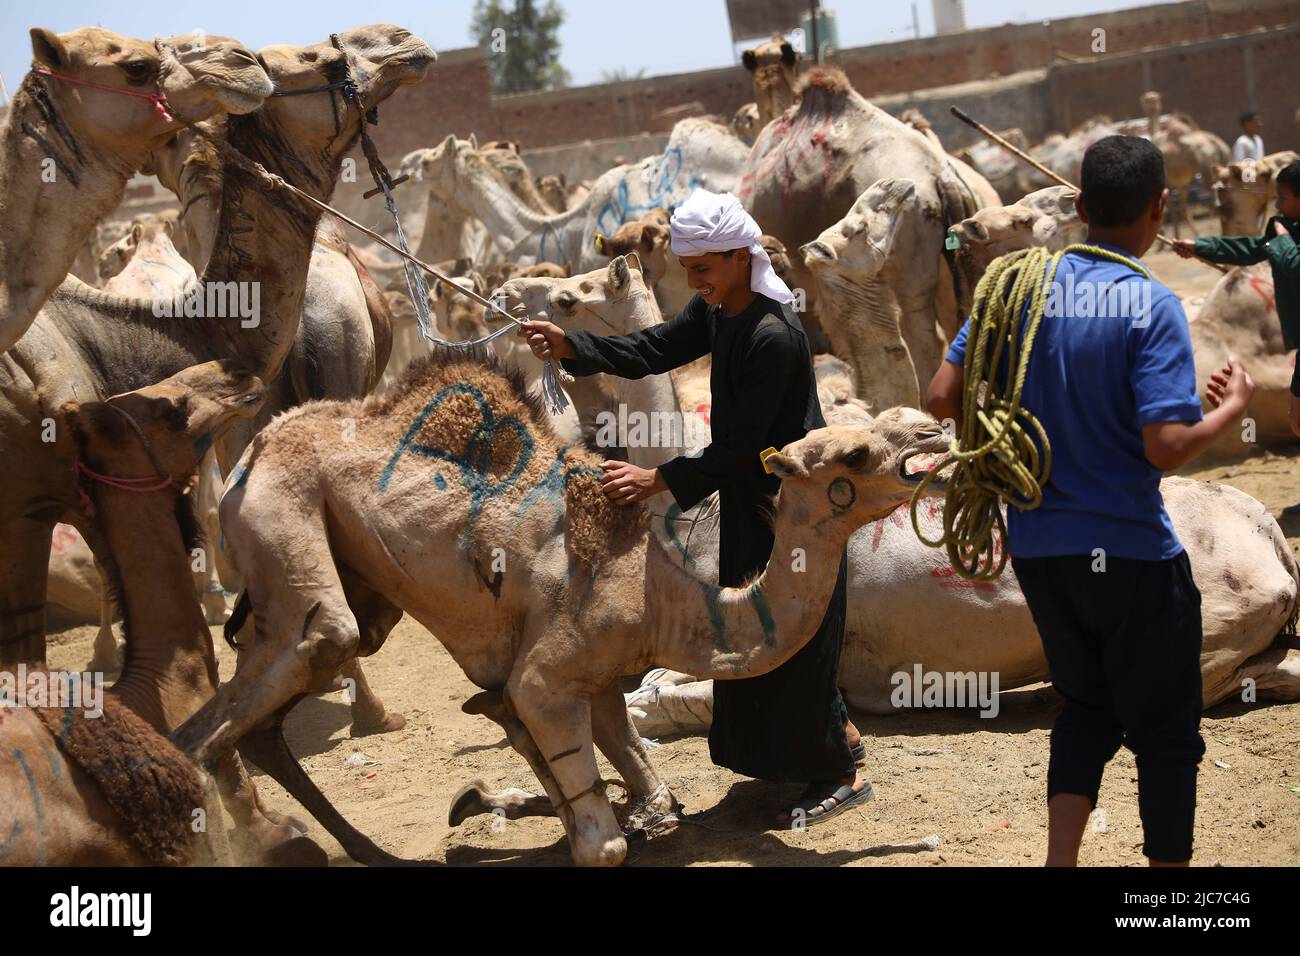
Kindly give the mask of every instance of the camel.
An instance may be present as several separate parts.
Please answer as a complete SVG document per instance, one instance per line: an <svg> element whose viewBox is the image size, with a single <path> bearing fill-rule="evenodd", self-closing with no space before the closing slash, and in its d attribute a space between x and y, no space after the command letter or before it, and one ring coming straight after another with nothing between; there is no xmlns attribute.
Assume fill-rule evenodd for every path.
<svg viewBox="0 0 1300 956"><path fill-rule="evenodd" d="M774 119L795 103L797 97L796 86L798 75L798 57L792 45L780 34L774 34L770 40L755 48L744 51L741 61L752 76L757 114L753 130L753 137Z"/></svg>
<svg viewBox="0 0 1300 956"><path fill-rule="evenodd" d="M1221 236L1258 235L1271 212L1276 195L1276 174L1291 163L1300 161L1300 153L1289 150L1267 155L1261 162L1249 161L1214 165L1213 170L1213 188L1221 226Z"/></svg>
<svg viewBox="0 0 1300 956"><path fill-rule="evenodd" d="M140 90L162 95L175 113L192 122L221 113L244 113L258 108L273 86L254 56L233 40L222 37L175 37L148 43L98 28L85 28L58 35L39 28L31 30L34 66L15 93L0 131L0 206L6 211L0 226L0 352L10 349L29 328L42 305L63 279L100 221L120 203L128 179L142 164L150 148L164 140L174 129ZM132 97L77 86L73 81L93 82L130 92Z"/></svg>
<svg viewBox="0 0 1300 956"><path fill-rule="evenodd" d="M921 133L939 157L948 162L963 184L974 196L974 201L977 209L1001 204L1000 195L986 177L959 156L948 152L932 129L928 120L920 111L910 107L899 116L900 121Z"/></svg>
<svg viewBox="0 0 1300 956"><path fill-rule="evenodd" d="M126 235L107 249L100 258L98 270L104 291L115 295L144 299L171 298L197 283L197 275L193 266L181 256L172 241L175 226L167 220L143 221L135 220Z"/></svg>
<svg viewBox="0 0 1300 956"><path fill-rule="evenodd" d="M265 380L274 380L289 355L300 320L313 236L319 214L235 167L226 171L217 239L201 280L209 305L204 319L155 315L154 303L105 295L71 278L53 295L28 332L0 361L0 447L16 464L6 471L0 503L0 662L44 660L43 609L51 529L59 519L74 524L97 551L99 546L80 512L71 470L74 451L68 437L42 423L63 400L108 395L137 388L216 355L236 358ZM329 197L344 155L358 135L361 116L336 97L315 93L304 97L273 98L259 112L227 120L228 142L292 184L324 200ZM399 28L380 24L339 33L342 51L325 42L312 47L269 47L259 54L282 90L308 89L343 75L350 61L364 70L363 99L368 106L382 101L400 85L421 80L434 56L425 44ZM245 307L254 293L261 305L256 314Z"/></svg>
<svg viewBox="0 0 1300 956"><path fill-rule="evenodd" d="M743 105L734 113L729 123L729 127L735 136L744 144L751 147L761 127L759 123L759 111L756 103L751 102Z"/></svg>
<svg viewBox="0 0 1300 956"><path fill-rule="evenodd" d="M536 184L537 190L546 206L554 213L565 212L569 207L569 192L564 174L547 175L536 178Z"/></svg>
<svg viewBox="0 0 1300 956"><path fill-rule="evenodd" d="M914 234L927 228L918 203L915 183L908 179L889 178L877 181L859 198L844 217L798 251L815 280L823 331L827 334L834 353L849 362L854 369L857 393L871 408L880 409L900 405L919 407L922 385L900 326L897 305L887 283L881 277L897 243L908 249L916 248Z"/></svg>
<svg viewBox="0 0 1300 956"><path fill-rule="evenodd" d="M947 227L976 211L975 199L948 163L938 156L924 137L856 93L840 70L814 66L799 82L800 101L763 129L748 158L736 194L763 229L793 249L812 241L840 218L875 181L893 176L910 178L914 182L923 228L916 231L914 247L898 246L895 258L901 268L887 271L884 277L899 304L900 322L917 374L927 381L942 359L936 296L942 273L939 255Z"/></svg>
<svg viewBox="0 0 1300 956"><path fill-rule="evenodd" d="M518 377L469 359L437 354L412 368L399 388L360 404L320 403L281 416L259 435L222 500L222 522L249 583L249 604L259 614L256 635L245 640L235 677L173 739L186 751L205 761L335 671L343 658L368 651L333 556L346 556L364 583L437 634L471 680L486 691L465 706L499 721L537 774L565 826L575 864L617 865L627 845L598 779L592 738L624 777L634 804L666 813L674 805L629 725L616 679L653 663L728 679L763 674L786 659L814 633L835 578L831 573L798 574L780 559L748 588L718 589L678 568L650 537L644 508L618 509L600 491L596 455L561 446ZM910 484L898 476L900 456L911 451L938 451L946 442L939 428L914 411L900 409L880 417L872 428L818 429L768 460L785 482L773 506L778 555L797 544L818 573L834 565L852 528L904 500ZM339 414L361 416L361 446L339 457L321 439ZM611 298L637 285L626 259L615 259L606 272L604 295ZM493 570L493 547L502 549L506 571ZM302 561L315 568L306 578L293 569ZM443 554L461 555L449 568Z"/></svg>
<svg viewBox="0 0 1300 956"><path fill-rule="evenodd" d="M104 697L102 715L47 705L0 710L0 750L9 755L0 771L0 795L14 819L1 859L7 865L150 865L218 862L221 804L207 798L205 775L164 737L211 695L217 684L217 666L208 632L195 601L186 597L188 549L194 542L195 522L180 489L192 475L200 457L198 438L218 432L236 417L252 414L264 392L258 379L225 363L214 362L188 369L156 385L103 401L67 402L60 410L79 448L80 461L98 473L112 475L158 475L163 469L174 480L152 494L129 493L87 478L87 492L110 547L103 558L126 610L131 651L121 676ZM291 825L266 823L279 839L269 862L324 864L326 855ZM252 784L242 776L237 782L251 793ZM199 812L208 825L195 827Z"/></svg>
<svg viewBox="0 0 1300 956"><path fill-rule="evenodd" d="M597 268L602 262L592 243L597 232L609 236L618 226L655 208L673 209L697 186L716 191L731 190L747 150L726 128L708 119L690 118L677 122L662 155L646 157L634 165L616 167L599 176L583 203L549 217L532 211L504 186L478 148L475 137L463 141L450 134L439 146L407 156L402 168L428 184L432 198L458 210L461 217L473 216L484 224L505 257L521 264L548 262L567 264L575 274Z"/></svg>
<svg viewBox="0 0 1300 956"><path fill-rule="evenodd" d="M1207 185L1212 182L1214 166L1228 163L1231 157L1231 151L1225 142L1213 133L1197 128L1184 116L1172 118L1161 125L1162 97L1158 92L1150 91L1141 96L1142 110L1147 117L1151 140L1161 151L1164 157L1167 183L1172 195L1170 214L1178 238L1184 220L1195 236L1196 230L1191 218L1187 192L1198 174Z"/></svg>

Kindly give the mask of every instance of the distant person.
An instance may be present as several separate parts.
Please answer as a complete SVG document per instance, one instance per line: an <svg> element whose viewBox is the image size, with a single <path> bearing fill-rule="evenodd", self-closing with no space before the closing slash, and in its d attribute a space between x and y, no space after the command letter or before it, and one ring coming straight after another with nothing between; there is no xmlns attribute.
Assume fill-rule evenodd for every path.
<svg viewBox="0 0 1300 956"><path fill-rule="evenodd" d="M1275 205L1278 215L1269 218L1261 236L1231 237L1207 236L1192 240L1179 240L1174 243L1174 251L1185 259L1194 256L1213 262L1234 265L1248 265L1269 260L1274 282L1276 308L1282 329L1285 348L1291 350L1300 347L1300 218L1300 161L1284 167L1276 178L1277 199ZM1300 437L1300 366L1298 366L1290 385L1290 427Z"/></svg>
<svg viewBox="0 0 1300 956"><path fill-rule="evenodd" d="M1234 144L1232 152L1232 161L1241 162L1248 160L1262 160L1265 155L1264 147L1260 135L1263 125L1263 121L1255 111L1249 111L1240 115L1239 121L1243 131Z"/></svg>

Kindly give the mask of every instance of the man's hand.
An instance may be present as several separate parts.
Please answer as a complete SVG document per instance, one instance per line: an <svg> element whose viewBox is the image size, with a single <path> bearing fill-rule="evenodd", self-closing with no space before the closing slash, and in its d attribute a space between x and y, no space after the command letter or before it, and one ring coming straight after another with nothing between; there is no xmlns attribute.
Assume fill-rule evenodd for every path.
<svg viewBox="0 0 1300 956"><path fill-rule="evenodd" d="M1195 240L1179 239L1173 242L1171 247L1176 254L1183 258L1191 258L1195 257Z"/></svg>
<svg viewBox="0 0 1300 956"><path fill-rule="evenodd" d="M530 348L540 360L553 359L576 358L576 352L568 341L563 329L553 323L546 321L528 321L520 325L516 334L525 338Z"/></svg>
<svg viewBox="0 0 1300 956"><path fill-rule="evenodd" d="M1294 434L1300 437L1300 397L1290 395L1289 414L1290 427Z"/></svg>
<svg viewBox="0 0 1300 956"><path fill-rule="evenodd" d="M602 481L602 488L606 495L617 504L626 505L649 498L660 492L669 490L657 469L644 469L627 462L608 460L601 463L601 467L606 473Z"/></svg>
<svg viewBox="0 0 1300 956"><path fill-rule="evenodd" d="M1276 218L1273 222L1273 230L1276 236L1284 236L1288 235L1288 231L1281 221Z"/></svg>
<svg viewBox="0 0 1300 956"><path fill-rule="evenodd" d="M1246 370L1235 357L1230 357L1226 366L1213 374L1207 384L1206 397L1214 408L1226 407L1229 414L1235 416L1244 412L1255 387L1253 381Z"/></svg>

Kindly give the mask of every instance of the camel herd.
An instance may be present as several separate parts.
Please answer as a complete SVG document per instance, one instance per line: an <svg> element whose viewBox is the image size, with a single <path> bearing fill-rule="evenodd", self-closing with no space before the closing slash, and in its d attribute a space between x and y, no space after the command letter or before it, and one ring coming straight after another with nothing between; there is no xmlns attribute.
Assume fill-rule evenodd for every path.
<svg viewBox="0 0 1300 956"><path fill-rule="evenodd" d="M1056 249L1082 238L1070 189L1036 184L979 150L952 157L918 114L900 120L870 103L834 68L807 69L781 40L745 54L756 96L728 125L705 117L680 120L663 150L579 184L532 176L518 143L452 136L400 159L418 257L441 267L426 304L410 302L399 261L280 188L279 180L328 202L367 115L402 85L436 78L435 53L406 29L373 24L307 47L271 46L255 53L224 37L137 41L100 29L31 33L35 67L15 95L0 138L0 443L7 462L0 504L0 665L44 667L46 607L62 603L100 619L90 672L118 672L99 718L52 704L0 710L0 830L0 864L325 863L304 822L266 806L242 762L254 760L361 863L400 863L332 808L284 742L283 719L304 695L351 686L354 735L403 727L366 679L359 660L377 652L405 613L438 639L481 692L463 705L500 725L545 792L491 791L470 782L450 806L452 825L480 813L559 816L577 864L621 863L629 833L670 824L678 802L652 765L642 737L707 728L712 680L761 675L795 654L818 626L840 553L849 551L849 604L841 680L851 704L889 714L890 675L901 670L997 671L1004 690L1046 678L1041 646L1013 575L969 588L907 526L899 510L914 486L906 461L946 450L949 438L918 402L991 259L1034 244ZM777 555L799 550L813 574L776 559L746 588L717 588L717 500L681 512L668 494L622 509L601 494L599 461L614 454L653 468L690 447L589 448L596 420L611 409L692 421L688 445L709 440L709 361L637 380L579 379L565 414L552 415L538 398L542 366L512 335L475 349L430 348L416 317L426 306L441 337L465 342L497 328L462 291L494 295L506 310L605 335L643 330L684 305L690 293L668 247L667 214L696 187L734 192L763 227L774 266L796 292L818 355L817 382L828 425L766 459L783 484L772 508ZM1279 526L1257 501L1228 487L1169 477L1163 492L1203 593L1205 706L1252 687L1260 698L1300 700L1300 650L1293 639L1300 574ZM1251 409L1262 442L1284 440L1287 360L1258 270L1233 269L1192 321L1199 373L1240 354L1260 383ZM1199 165L1234 224L1260 213L1274 167L1253 171ZM131 175L150 172L177 198L177 210L108 230ZM1170 163L1209 136L1148 98L1149 127ZM253 312L191 315L158 305L251 286ZM1053 168L1067 169L1102 122L1052 143ZM234 678L219 686L210 623L238 650ZM614 767L627 800L611 802L596 751ZM943 519L937 498L921 511L931 533ZM644 675L643 688L625 699L619 679ZM262 173L230 160L231 149L261 165Z"/></svg>

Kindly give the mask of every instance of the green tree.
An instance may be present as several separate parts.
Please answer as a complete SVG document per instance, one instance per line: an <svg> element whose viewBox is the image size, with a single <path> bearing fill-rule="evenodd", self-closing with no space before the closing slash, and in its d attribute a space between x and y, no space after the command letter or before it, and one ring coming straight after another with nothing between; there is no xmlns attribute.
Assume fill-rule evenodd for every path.
<svg viewBox="0 0 1300 956"><path fill-rule="evenodd" d="M560 46L558 31L564 20L564 11L556 0L548 0L540 10L535 0L514 0L513 9L506 9L505 0L476 0L470 27L471 33L485 51L495 93L514 93L560 88L567 85L570 76L559 61Z"/></svg>

